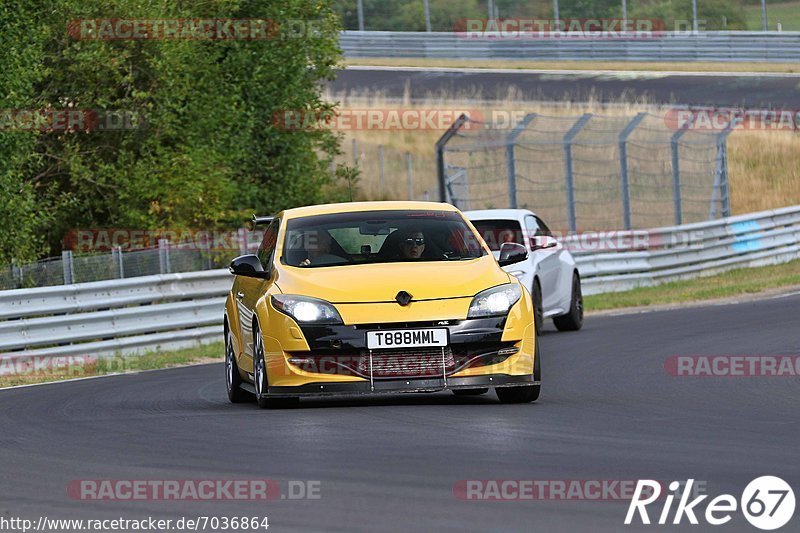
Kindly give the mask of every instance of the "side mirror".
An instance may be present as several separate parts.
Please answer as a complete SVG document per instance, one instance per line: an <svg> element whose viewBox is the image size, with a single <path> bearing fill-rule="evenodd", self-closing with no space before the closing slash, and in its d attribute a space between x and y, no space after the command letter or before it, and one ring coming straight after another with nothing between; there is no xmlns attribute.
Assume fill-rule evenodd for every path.
<svg viewBox="0 0 800 533"><path fill-rule="evenodd" d="M529 257L526 248L522 245L515 243L502 243L500 250L499 263L501 267L517 263L525 260Z"/></svg>
<svg viewBox="0 0 800 533"><path fill-rule="evenodd" d="M542 236L535 236L531 238L531 250L534 251L544 249L552 248L556 247L558 243L556 239L550 236L540 235Z"/></svg>
<svg viewBox="0 0 800 533"><path fill-rule="evenodd" d="M231 261L229 271L234 275L264 279L268 277L267 273L264 269L258 257L253 254L248 254L237 257Z"/></svg>

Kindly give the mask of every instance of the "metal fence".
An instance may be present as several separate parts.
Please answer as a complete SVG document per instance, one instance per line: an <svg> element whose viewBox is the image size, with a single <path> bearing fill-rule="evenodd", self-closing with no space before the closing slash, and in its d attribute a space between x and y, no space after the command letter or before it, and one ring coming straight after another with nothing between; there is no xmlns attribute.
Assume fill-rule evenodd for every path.
<svg viewBox="0 0 800 533"><path fill-rule="evenodd" d="M110 251L98 253L78 253L68 250L62 252L61 257L44 259L33 263L9 265L0 272L0 290L61 285L184 272L192 272L216 269L227 266L231 259L237 255L256 250L263 234L262 230L253 231L242 228L238 230L237 248L215 249L192 243L174 244L165 239L159 240L157 247L126 250L121 247L114 247Z"/></svg>
<svg viewBox="0 0 800 533"><path fill-rule="evenodd" d="M342 148L347 152L340 155L338 162L354 166L361 172L353 197L365 200L433 200L437 197L435 163L432 155L425 157L397 149L393 147L353 138Z"/></svg>
<svg viewBox="0 0 800 533"><path fill-rule="evenodd" d="M539 38L535 35L505 38L501 36L473 38L454 32L343 31L340 37L340 45L346 58L386 57L448 59L548 60L643 61L788 62L800 62L800 32L777 32L711 31L694 34L682 33L671 33L651 38L617 38L613 39L591 38Z"/></svg>
<svg viewBox="0 0 800 533"><path fill-rule="evenodd" d="M534 210L554 228L574 231L592 229L625 229L677 225L730 216L726 143L729 130L714 133L669 128L663 117L641 112L635 117L585 114L579 117L551 116L528 114L512 128L499 129L473 122L463 116L442 137L436 146L441 200L452 203L462 209L527 208Z"/></svg>
<svg viewBox="0 0 800 533"><path fill-rule="evenodd" d="M0 292L0 359L37 356L49 357L80 355L110 356L176 348L221 340L225 295L230 290L232 278L226 269L203 272L146 276L130 279L6 291ZM573 250L580 273L585 294L619 291L678 279L710 274L736 268L784 262L800 258L800 205L708 222L648 230L644 239L628 239L631 245L613 249L591 250L591 243L580 242L582 235L567 237L564 245Z"/></svg>

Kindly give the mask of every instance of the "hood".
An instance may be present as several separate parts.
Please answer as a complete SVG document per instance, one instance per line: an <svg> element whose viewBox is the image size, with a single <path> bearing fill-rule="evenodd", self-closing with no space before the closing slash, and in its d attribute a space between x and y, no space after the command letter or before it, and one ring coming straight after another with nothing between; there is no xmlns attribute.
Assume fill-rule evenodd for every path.
<svg viewBox="0 0 800 533"><path fill-rule="evenodd" d="M386 263L314 268L291 268L282 267L276 282L283 294L296 294L323 299L333 303L346 303L393 302L398 291L410 292L414 301L461 297L470 297L487 288L509 282L509 275L499 268L495 259L490 254L474 260L401 263Z"/></svg>

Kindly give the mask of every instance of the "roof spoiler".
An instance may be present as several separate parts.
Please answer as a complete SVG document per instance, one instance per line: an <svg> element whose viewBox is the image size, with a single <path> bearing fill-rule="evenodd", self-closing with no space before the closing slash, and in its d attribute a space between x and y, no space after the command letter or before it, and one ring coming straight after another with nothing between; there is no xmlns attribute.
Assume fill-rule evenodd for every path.
<svg viewBox="0 0 800 533"><path fill-rule="evenodd" d="M268 225L274 220L275 216L258 216L253 213L252 222L254 228L259 225Z"/></svg>

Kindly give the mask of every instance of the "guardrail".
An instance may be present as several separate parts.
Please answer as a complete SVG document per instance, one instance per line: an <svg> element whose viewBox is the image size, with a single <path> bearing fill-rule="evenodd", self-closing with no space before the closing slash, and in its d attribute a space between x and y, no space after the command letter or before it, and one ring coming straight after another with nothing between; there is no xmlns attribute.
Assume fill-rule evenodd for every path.
<svg viewBox="0 0 800 533"><path fill-rule="evenodd" d="M231 276L226 269L199 272L149 276L62 286L0 291L0 358L17 356L124 355L159 349L168 350L221 340L224 296L230 290Z"/></svg>
<svg viewBox="0 0 800 533"><path fill-rule="evenodd" d="M346 58L389 57L447 59L553 60L649 61L800 62L800 32L771 32L711 31L694 34L672 32L649 38L542 38L534 34L514 38L490 37L470 37L454 32L423 32L345 31L340 34L340 45Z"/></svg>
<svg viewBox="0 0 800 533"><path fill-rule="evenodd" d="M160 275L62 286L0 291L0 359L19 356L124 355L160 349L165 350L221 340L224 296L230 289L231 277L226 269L200 272ZM586 234L568 236L563 243L574 252L580 270L585 294L618 291L672 280L716 273L733 268L783 262L800 258L800 205L707 222L651 230L615 232L613 242L627 244L600 251L594 249L604 237L600 234L596 242L587 241Z"/></svg>
<svg viewBox="0 0 800 533"><path fill-rule="evenodd" d="M572 250L581 273L584 295L620 291L642 286L650 286L669 281L717 273L730 269L780 263L800 258L800 206L795 206L705 222L641 231L622 231L614 233L613 242L624 245L601 251L589 249L602 244L589 242L580 235L568 236L564 244Z"/></svg>

